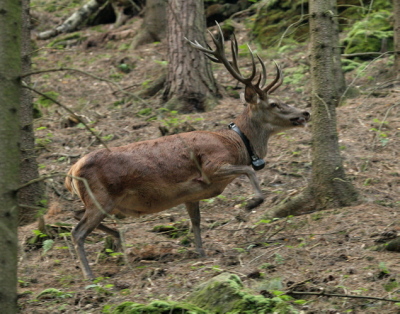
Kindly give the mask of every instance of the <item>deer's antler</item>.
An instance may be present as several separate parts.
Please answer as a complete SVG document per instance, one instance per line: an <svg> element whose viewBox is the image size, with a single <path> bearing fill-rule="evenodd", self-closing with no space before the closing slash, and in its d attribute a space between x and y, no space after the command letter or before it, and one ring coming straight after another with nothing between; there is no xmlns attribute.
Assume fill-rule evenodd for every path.
<svg viewBox="0 0 400 314"><path fill-rule="evenodd" d="M261 58L256 54L262 68L262 72L260 73L256 83L252 83L257 74L256 66L254 54L248 44L248 46L252 60L252 71L249 77L245 77L242 75L237 63L238 57L238 44L234 33L231 42L232 61L229 61L226 56L224 48L225 43L222 31L220 25L216 22L219 32L217 38L209 31L209 33L215 46L214 51L207 43L207 48L203 47L198 41L191 41L185 38L193 47L205 53L206 56L212 61L218 63L222 63L232 76L237 80L255 91L262 99L266 98L266 95L270 94L278 88L282 83L282 72L278 65L275 63L277 71L277 75L273 81L265 87L267 74L266 73L266 68Z"/></svg>

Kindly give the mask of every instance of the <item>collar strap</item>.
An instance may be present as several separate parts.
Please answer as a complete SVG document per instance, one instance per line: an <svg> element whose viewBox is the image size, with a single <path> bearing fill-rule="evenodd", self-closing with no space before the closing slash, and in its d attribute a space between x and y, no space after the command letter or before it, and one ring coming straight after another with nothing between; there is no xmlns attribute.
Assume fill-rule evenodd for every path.
<svg viewBox="0 0 400 314"><path fill-rule="evenodd" d="M235 131L241 138L246 147L247 150L250 157L252 166L255 171L263 169L265 165L265 160L261 159L255 154L251 148L250 142L249 140L244 133L243 134L239 128L240 127L237 127L235 123L230 123L228 126L231 130Z"/></svg>

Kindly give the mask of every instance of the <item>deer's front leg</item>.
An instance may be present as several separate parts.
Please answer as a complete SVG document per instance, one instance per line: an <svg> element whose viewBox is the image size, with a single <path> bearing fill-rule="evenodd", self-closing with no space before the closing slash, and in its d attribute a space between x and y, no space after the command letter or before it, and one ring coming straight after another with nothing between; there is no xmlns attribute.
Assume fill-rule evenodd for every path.
<svg viewBox="0 0 400 314"><path fill-rule="evenodd" d="M203 248L202 247L201 231L200 227L200 223L201 219L199 207L199 203L198 201L196 202L189 202L185 203L187 211L190 217L192 225L192 227L194 235L194 239L196 250L201 257L205 257L206 256Z"/></svg>
<svg viewBox="0 0 400 314"><path fill-rule="evenodd" d="M255 193L255 196L247 203L246 208L248 211L258 206L264 202L264 197L261 190L259 182L257 178L254 170L250 166L232 165L225 165L218 169L212 176L212 181L231 177L233 176L246 175L249 179Z"/></svg>

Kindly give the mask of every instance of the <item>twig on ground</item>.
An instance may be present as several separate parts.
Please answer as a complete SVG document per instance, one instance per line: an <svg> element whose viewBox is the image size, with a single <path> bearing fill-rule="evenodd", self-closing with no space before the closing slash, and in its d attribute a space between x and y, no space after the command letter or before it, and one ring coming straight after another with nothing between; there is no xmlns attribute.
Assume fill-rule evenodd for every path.
<svg viewBox="0 0 400 314"><path fill-rule="evenodd" d="M279 249L283 247L283 245L281 245L277 247L272 249L273 250L270 250L254 258L246 264L250 264L256 260L260 258L268 253L270 253Z"/></svg>
<svg viewBox="0 0 400 314"><path fill-rule="evenodd" d="M66 71L74 71L88 76L93 78L97 80L103 81L113 85L117 88L120 93L126 94L133 97L144 105L149 106L147 102L137 95L133 93L131 93L125 90L125 89L115 82L111 80L97 76L88 72L79 69L62 67L60 68L54 68L35 71L30 72L22 74L21 77L22 78L33 75L45 73L49 72Z"/></svg>
<svg viewBox="0 0 400 314"><path fill-rule="evenodd" d="M315 292L297 291L290 291L290 290L286 292L286 294L291 295L312 295L316 296L335 297L347 298L362 299L367 299L383 301L392 302L400 302L400 300L394 299L382 298L378 297L366 296L350 295L346 294L333 294L327 293L323 291L319 292Z"/></svg>
<svg viewBox="0 0 400 314"><path fill-rule="evenodd" d="M67 111L69 113L77 120L84 125L87 130L93 135L94 135L97 140L108 150L110 151L110 150L106 144L83 120L70 109L53 98L31 87L27 85L22 86L50 100Z"/></svg>

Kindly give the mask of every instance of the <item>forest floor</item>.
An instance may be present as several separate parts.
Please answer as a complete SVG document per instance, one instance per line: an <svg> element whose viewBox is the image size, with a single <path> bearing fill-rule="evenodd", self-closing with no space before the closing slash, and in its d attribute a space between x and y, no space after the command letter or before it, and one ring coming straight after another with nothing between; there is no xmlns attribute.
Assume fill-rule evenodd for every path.
<svg viewBox="0 0 400 314"><path fill-rule="evenodd" d="M44 246L28 243L39 232L37 223L20 228L19 303L22 313L101 313L104 306L112 306L128 300L144 304L152 300L182 300L199 284L223 272L230 272L238 275L247 287L257 294L268 289L319 292L400 300L400 253L377 250L378 246L399 233L400 187L400 84L391 77L392 58L383 58L373 62L362 72L353 71L346 74L347 81L357 93L354 98L346 99L337 111L337 124L346 173L360 193L360 203L352 207L338 208L270 221L263 216L272 207L285 199L301 192L310 177L311 153L311 133L309 128L290 130L275 136L270 142L266 168L257 174L267 201L250 213L245 211L244 204L253 195L247 177L240 177L231 184L221 196L201 202L202 228L206 258L198 258L194 252L191 233L186 239L189 224L188 216L183 206L137 219L125 219L108 223L124 232L125 256L104 253L104 233L95 230L88 238L86 248L94 272L98 278L94 284L84 280L69 234L74 225L73 212L82 208L80 201L69 194L63 185L64 177L55 177L46 181L50 209L44 217L51 229L59 233ZM72 39L61 41L62 49L48 46L52 41L35 41L39 49L34 57L34 70L57 68L75 68L114 82L120 86L74 71L56 71L39 74L32 77L35 88L52 96L84 118L109 146L117 146L161 136L158 126L165 125L169 128L184 124L196 130L214 130L225 128L243 108L239 100L225 95L214 109L208 112L180 115L164 110L158 96L138 101L133 95L166 70L166 48L163 42L143 46L135 51L129 49L133 29L140 25L140 20L134 20L128 25L113 31L106 25L80 31L80 40ZM103 146L80 124L74 124L65 110L36 98L43 115L35 121L40 174L65 173L78 158ZM306 109L310 103L309 75L305 70L301 79L295 81L294 70L307 65L306 47L302 46L284 53L260 52L270 71L274 68L270 61L275 58L288 78L276 94L284 101ZM400 313L400 307L393 302L372 299L295 295L307 303L295 306L301 313ZM220 66L214 66L215 77L222 87L236 86L235 81ZM151 231L159 225L176 227L175 239L166 233L158 233ZM238 35L239 43L249 41L243 28ZM103 41L106 32L110 35Z"/></svg>

